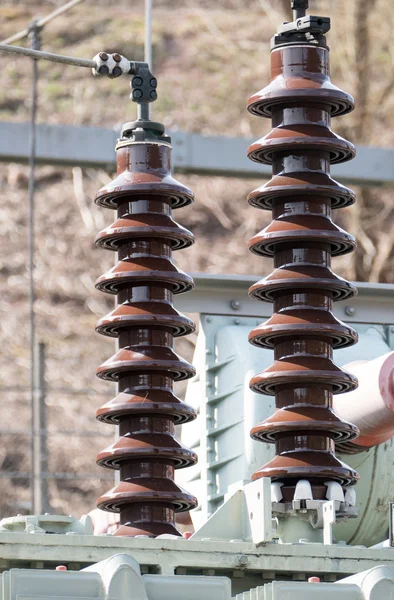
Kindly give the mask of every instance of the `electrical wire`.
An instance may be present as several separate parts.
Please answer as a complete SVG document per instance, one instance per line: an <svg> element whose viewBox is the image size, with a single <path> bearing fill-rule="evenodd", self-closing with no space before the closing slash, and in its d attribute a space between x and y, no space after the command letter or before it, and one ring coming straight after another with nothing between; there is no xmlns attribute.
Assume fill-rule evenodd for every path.
<svg viewBox="0 0 394 600"><path fill-rule="evenodd" d="M149 66L152 70L152 0L145 0L145 29L144 52L144 59ZM147 103L138 107L138 118L147 119L151 118L151 106Z"/></svg>
<svg viewBox="0 0 394 600"><path fill-rule="evenodd" d="M40 29L55 18L63 14L73 7L82 2L84 0L69 0L71 1L62 6L57 9L45 17L37 21L37 27ZM29 29L27 28L18 33L11 36L2 42L2 44L10 44L14 42L19 41L27 37L29 33Z"/></svg>
<svg viewBox="0 0 394 600"><path fill-rule="evenodd" d="M47 52L35 50L28 48L3 44L0 44L0 51L6 53L17 54L35 59L39 59L48 61L58 63L89 68L96 68L96 62L92 60L55 54Z"/></svg>
<svg viewBox="0 0 394 600"><path fill-rule="evenodd" d="M144 60L149 66L152 71L152 0L145 0L145 32L144 55Z"/></svg>

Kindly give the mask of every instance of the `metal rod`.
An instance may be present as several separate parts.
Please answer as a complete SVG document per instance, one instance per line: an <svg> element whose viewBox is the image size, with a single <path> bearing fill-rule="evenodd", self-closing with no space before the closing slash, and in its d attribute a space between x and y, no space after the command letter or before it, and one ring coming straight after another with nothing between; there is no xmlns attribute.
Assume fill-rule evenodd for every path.
<svg viewBox="0 0 394 600"><path fill-rule="evenodd" d="M28 209L28 269L29 291L29 321L30 355L30 393L31 415L31 428L34 433L36 427L35 416L35 353L35 314L34 310L35 296L34 273L34 250L35 240L34 236L35 180L36 156L36 132L37 98L38 68L37 60L33 60L32 86L31 97L31 118L30 123L29 158ZM32 507L35 507L34 464L35 447L34 440L34 436L32 436L30 445L31 457L31 499ZM30 43L33 48L38 48L40 43L39 36L39 31L35 22L33 22L30 35Z"/></svg>
<svg viewBox="0 0 394 600"><path fill-rule="evenodd" d="M17 54L39 60L44 60L52 62L95 69L97 65L95 61L81 58L61 55L31 49L17 46L12 46L4 44L0 44L0 51L13 54Z"/></svg>
<svg viewBox="0 0 394 600"><path fill-rule="evenodd" d="M149 120L150 118L150 107L149 103L145 103L138 104L138 119L145 120Z"/></svg>
<svg viewBox="0 0 394 600"><path fill-rule="evenodd" d="M71 8L82 2L84 0L71 0L71 1L62 6L51 13L45 17L37 21L37 27L40 29L55 18L63 14ZM6 44L10 44L16 41L21 40L28 36L29 32L28 27L20 32L9 37L1 43Z"/></svg>
<svg viewBox="0 0 394 600"><path fill-rule="evenodd" d="M308 0L293 0L291 4L292 4L293 20L295 21L298 19L306 16L306 11L309 7L309 3Z"/></svg>
<svg viewBox="0 0 394 600"><path fill-rule="evenodd" d="M35 378L36 384L36 388L33 397L34 400L33 405L35 429L33 431L33 459L32 463L33 467L34 503L33 508L34 514L44 514L50 510L47 480L41 476L47 471L48 467L47 442L46 415L46 405L45 398L46 394L45 385L45 344L39 343L37 347L35 360L36 374Z"/></svg>
<svg viewBox="0 0 394 600"><path fill-rule="evenodd" d="M144 59L145 61L149 66L152 71L152 0L145 0L145 36ZM149 120L151 117L151 108L149 104L138 105L138 119Z"/></svg>
<svg viewBox="0 0 394 600"><path fill-rule="evenodd" d="M145 41L144 56L144 60L149 66L152 71L152 0L145 0Z"/></svg>

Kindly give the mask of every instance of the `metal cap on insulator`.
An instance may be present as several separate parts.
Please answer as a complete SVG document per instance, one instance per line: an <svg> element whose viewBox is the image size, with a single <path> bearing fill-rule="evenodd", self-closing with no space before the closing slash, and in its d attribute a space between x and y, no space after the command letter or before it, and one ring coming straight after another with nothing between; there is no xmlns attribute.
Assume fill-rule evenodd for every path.
<svg viewBox="0 0 394 600"><path fill-rule="evenodd" d="M278 31L271 40L271 47L274 48L278 46L300 44L305 44L316 45L326 47L326 40L325 35L330 29L330 19L326 17L307 15L306 11L309 7L309 0L291 0L291 6L293 13L293 21L284 23L279 26Z"/></svg>
<svg viewBox="0 0 394 600"><path fill-rule="evenodd" d="M162 123L149 120L138 119L134 121L125 123L122 127L121 132L121 137L129 137L134 134L135 131L140 129L144 131L151 132L157 136L161 136L165 133L165 128Z"/></svg>

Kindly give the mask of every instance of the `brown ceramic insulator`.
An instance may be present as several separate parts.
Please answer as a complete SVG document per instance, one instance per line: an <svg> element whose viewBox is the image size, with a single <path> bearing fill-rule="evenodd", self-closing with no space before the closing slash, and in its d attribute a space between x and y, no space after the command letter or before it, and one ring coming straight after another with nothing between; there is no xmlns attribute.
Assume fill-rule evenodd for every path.
<svg viewBox="0 0 394 600"><path fill-rule="evenodd" d="M117 296L116 308L98 322L97 331L101 334L118 338L118 352L97 369L98 377L118 383L118 395L98 410L97 418L104 422L119 425L119 439L99 454L97 460L99 465L120 470L120 483L98 500L98 508L120 513L120 526L115 535L131 536L140 535L180 534L175 526L174 513L196 507L196 499L174 483L174 470L196 463L196 454L175 440L175 425L193 420L196 416L194 409L177 398L173 391L173 382L192 377L195 369L173 351L173 338L194 332L194 323L173 307L173 295L192 289L194 281L172 263L172 251L190 246L193 242L192 234L172 220L172 209L192 203L193 193L171 177L171 147L167 137L149 134L142 140L129 131L128 136L121 139L117 148L118 177L97 193L96 203L117 210L117 221L97 235L97 246L117 251L117 262L112 269L97 280L96 288Z"/></svg>
<svg viewBox="0 0 394 600"><path fill-rule="evenodd" d="M257 346L274 349L274 365L252 378L250 386L256 392L275 396L276 412L269 418L252 429L253 439L276 444L276 457L253 474L253 480L264 476L283 482L287 500L293 494L295 484L301 479L308 479L317 493L327 480L337 481L344 485L355 484L358 474L335 457L335 443L354 439L358 428L340 418L332 410L333 395L355 389L357 382L355 377L339 368L333 361L333 348L345 347L357 342L357 333L332 315L333 302L352 297L356 292L353 285L334 274L331 268L331 257L351 252L355 245L353 237L332 222L332 209L347 206L354 202L354 193L330 177L330 165L351 159L354 155L353 145L333 133L330 127L331 116L344 114L353 108L353 99L331 83L328 74L328 50L325 46L291 43L272 49L272 83L250 99L249 109L253 114L272 118L273 131L249 147L248 157L259 163L272 164L273 174L272 180L249 194L248 201L252 206L272 211L273 221L250 241L250 250L256 254L274 258L274 272L251 287L250 294L253 298L273 303L273 317L250 332L250 342Z"/></svg>

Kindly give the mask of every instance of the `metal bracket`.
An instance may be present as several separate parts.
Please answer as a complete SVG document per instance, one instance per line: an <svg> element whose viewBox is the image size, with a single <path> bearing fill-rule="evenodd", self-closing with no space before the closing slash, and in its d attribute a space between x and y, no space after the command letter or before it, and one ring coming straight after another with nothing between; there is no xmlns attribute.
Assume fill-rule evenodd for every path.
<svg viewBox="0 0 394 600"><path fill-rule="evenodd" d="M332 527L336 520L336 515L335 500L330 500L332 501L325 502L323 506L323 541L324 545L332 545L333 542Z"/></svg>
<svg viewBox="0 0 394 600"><path fill-rule="evenodd" d="M275 487L276 483L272 484L272 512L275 517L279 518L283 518L290 515L299 517L304 520L308 520L314 529L320 529L325 527L325 507L328 503L326 500L314 499L310 482L306 480L301 480L297 483L293 501L285 503L277 500L277 491ZM327 500L334 503L335 519L353 518L358 516L358 509L355 505L356 500L355 496L354 489L350 488L344 490L338 482L324 482L327 487Z"/></svg>
<svg viewBox="0 0 394 600"><path fill-rule="evenodd" d="M191 536L190 540L205 540L210 539L231 541L236 540L252 541L256 545L272 541L273 536L271 502L271 482L269 478L261 478L253 482L249 483L240 489L232 488L235 492L230 497L226 497L224 504Z"/></svg>
<svg viewBox="0 0 394 600"><path fill-rule="evenodd" d="M39 25L39 19L34 19L31 23L28 30L28 37L30 44L30 48L33 50L41 50L41 35L42 26Z"/></svg>
<svg viewBox="0 0 394 600"><path fill-rule="evenodd" d="M296 33L305 33L326 34L330 29L330 18L317 16L306 15L292 22L284 23L278 27L278 33L281 34L290 35Z"/></svg>
<svg viewBox="0 0 394 600"><path fill-rule="evenodd" d="M389 543L390 547L394 547L394 502L390 502L389 505Z"/></svg>
<svg viewBox="0 0 394 600"><path fill-rule="evenodd" d="M394 350L394 325L390 324L392 325L387 325L386 330L386 336L387 342L391 350Z"/></svg>
<svg viewBox="0 0 394 600"><path fill-rule="evenodd" d="M151 73L148 63L135 61L130 61L126 58L118 53L109 54L105 52L99 52L93 59L95 65L92 70L94 76L105 75L110 78L116 78L122 75L132 75L131 86L132 90L131 99L140 105L141 112L140 118L149 119L149 113L148 104L157 100L157 80Z"/></svg>
<svg viewBox="0 0 394 600"><path fill-rule="evenodd" d="M330 30L330 18L326 17L306 15L306 11L309 6L308 0L291 0L291 5L293 13L293 21L284 23L280 25L277 32L272 39L271 44L272 48L282 45L303 43L314 44L325 44L325 39L324 35Z"/></svg>
<svg viewBox="0 0 394 600"><path fill-rule="evenodd" d="M132 72L135 73L131 82L132 92L131 96L132 100L139 103L146 102L154 102L157 98L157 79L152 74L147 63L130 63Z"/></svg>

